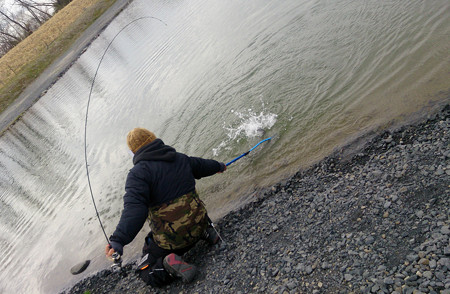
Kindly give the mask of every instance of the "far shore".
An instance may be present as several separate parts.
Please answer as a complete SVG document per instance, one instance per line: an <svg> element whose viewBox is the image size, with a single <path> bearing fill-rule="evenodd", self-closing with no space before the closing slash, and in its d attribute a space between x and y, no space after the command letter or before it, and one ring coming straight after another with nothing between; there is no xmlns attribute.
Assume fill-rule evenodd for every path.
<svg viewBox="0 0 450 294"><path fill-rule="evenodd" d="M127 0L116 0L114 4L105 12L91 25L83 33L74 43L69 50L64 53L40 74L38 78L28 85L18 98L13 101L4 111L0 113L0 134L2 134L22 116L35 102L39 100L54 83L66 72L85 50L89 46L117 15L121 13L131 1Z"/></svg>

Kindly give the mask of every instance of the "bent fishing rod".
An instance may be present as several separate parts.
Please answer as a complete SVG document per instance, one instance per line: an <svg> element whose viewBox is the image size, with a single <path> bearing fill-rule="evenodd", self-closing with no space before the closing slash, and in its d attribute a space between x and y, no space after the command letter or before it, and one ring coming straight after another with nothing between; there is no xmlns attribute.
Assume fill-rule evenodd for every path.
<svg viewBox="0 0 450 294"><path fill-rule="evenodd" d="M91 85L90 89L86 108L86 112L84 128L84 154L86 171L89 189L93 205L100 225L106 240L110 248L112 248L108 237L106 233L97 208L94 196L90 179L89 167L88 163L87 154L87 130L89 110L90 103L92 96L93 89L98 72L104 58L108 50L114 41L127 27L136 22L143 19L154 19L159 21L166 26L168 25L160 19L150 16L145 16L133 20L119 30L113 38L108 44L99 62L94 75ZM112 254L113 263L111 268L113 272L117 272L122 270L122 260L120 255L116 252ZM78 264L71 268L71 273L76 275L84 271L90 265L90 259Z"/></svg>

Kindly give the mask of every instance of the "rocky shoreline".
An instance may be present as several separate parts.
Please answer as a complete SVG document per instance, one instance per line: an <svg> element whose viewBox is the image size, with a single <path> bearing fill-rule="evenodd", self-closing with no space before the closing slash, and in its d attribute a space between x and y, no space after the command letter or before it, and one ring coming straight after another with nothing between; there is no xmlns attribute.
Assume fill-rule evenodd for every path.
<svg viewBox="0 0 450 294"><path fill-rule="evenodd" d="M177 281L165 287L156 289L147 286L133 273L132 264L124 267L125 275L104 270L80 282L62 293L409 293L435 293L450 294L450 145L450 106L446 105L440 112L424 121L379 134L349 159L342 159L342 151L338 151L306 170L300 171L285 182L276 185L261 193L255 201L236 211L230 213L218 222L217 227L225 242L213 248L201 242L184 256L186 260L198 266L198 278L191 285Z"/></svg>

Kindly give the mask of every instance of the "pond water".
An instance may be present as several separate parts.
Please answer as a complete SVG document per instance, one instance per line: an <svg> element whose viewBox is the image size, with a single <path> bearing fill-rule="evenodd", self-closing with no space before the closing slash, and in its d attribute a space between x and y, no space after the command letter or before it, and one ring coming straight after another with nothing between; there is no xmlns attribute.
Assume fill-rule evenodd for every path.
<svg viewBox="0 0 450 294"><path fill-rule="evenodd" d="M103 256L105 240L93 207L87 181L84 150L86 109L90 98L86 135L87 158L93 194L108 236L112 233L120 216L126 174L133 164L126 145L126 133L136 126L149 128L166 143L187 154L226 162L243 153L263 139L272 136L272 140L262 144L249 155L231 165L225 173L198 181L198 189L214 219L252 200L258 191L282 180L363 134L407 120L415 114L430 111L430 105L447 101L449 96L450 2L446 0L424 1L413 0L393 1L378 0L358 1L345 0L237 1L155 1L135 0L106 29L61 79L0 138L0 245L2 270L0 274L0 293L57 293L84 277L111 265ZM125 262L136 258L142 245L142 235L148 232L148 227L125 250ZM87 259L93 260L87 271L77 277L68 272L72 266Z"/></svg>

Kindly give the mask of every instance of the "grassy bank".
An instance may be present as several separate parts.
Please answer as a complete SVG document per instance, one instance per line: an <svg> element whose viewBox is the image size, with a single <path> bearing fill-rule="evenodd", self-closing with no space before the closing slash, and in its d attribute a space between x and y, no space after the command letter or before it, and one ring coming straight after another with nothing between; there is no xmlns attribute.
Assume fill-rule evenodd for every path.
<svg viewBox="0 0 450 294"><path fill-rule="evenodd" d="M36 31L15 47L0 59L0 112L4 111L23 91L32 82L55 60L71 47L77 38L100 16L110 7L114 4L116 0L73 0L70 4L56 14Z"/></svg>

